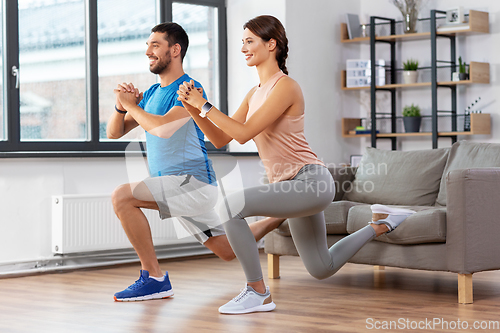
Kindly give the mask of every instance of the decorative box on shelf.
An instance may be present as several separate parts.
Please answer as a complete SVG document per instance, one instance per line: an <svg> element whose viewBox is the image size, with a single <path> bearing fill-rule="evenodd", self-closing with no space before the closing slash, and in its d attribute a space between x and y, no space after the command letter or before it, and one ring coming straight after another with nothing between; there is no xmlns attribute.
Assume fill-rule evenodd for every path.
<svg viewBox="0 0 500 333"><path fill-rule="evenodd" d="M348 59L346 62L346 87L350 88L359 87L370 86L371 82L371 61L364 59ZM385 85L385 60L376 60L376 85Z"/></svg>

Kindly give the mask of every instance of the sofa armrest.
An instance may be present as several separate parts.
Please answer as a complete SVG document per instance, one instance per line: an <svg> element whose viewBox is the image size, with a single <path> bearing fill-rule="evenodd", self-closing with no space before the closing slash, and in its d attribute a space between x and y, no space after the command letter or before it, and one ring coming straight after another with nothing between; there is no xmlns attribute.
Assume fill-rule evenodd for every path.
<svg viewBox="0 0 500 333"><path fill-rule="evenodd" d="M473 168L467 169L454 170L448 173L446 180L447 192L447 233L446 238L448 270L462 274L469 274L485 270L500 269L500 244L499 240L500 230L500 205L498 200L500 193L500 168Z"/></svg>
<svg viewBox="0 0 500 333"><path fill-rule="evenodd" d="M337 166L333 167L328 167L328 169L332 175L335 182L336 193L333 201L338 201L343 199L345 192L349 190L351 186L353 181L354 181L357 168L356 167Z"/></svg>

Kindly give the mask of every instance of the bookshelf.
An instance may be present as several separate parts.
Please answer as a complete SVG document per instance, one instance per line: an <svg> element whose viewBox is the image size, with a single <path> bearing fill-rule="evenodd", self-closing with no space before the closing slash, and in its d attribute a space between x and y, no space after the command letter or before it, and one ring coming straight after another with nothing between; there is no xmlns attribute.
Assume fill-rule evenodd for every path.
<svg viewBox="0 0 500 333"><path fill-rule="evenodd" d="M439 31L436 20L442 18L446 12L432 9L430 13L431 28L430 32L407 34L395 34L395 20L390 18L376 17L370 17L370 26L375 26L377 21L385 21L390 27L391 34L386 36L376 36L374 31L370 30L371 36L348 39L346 23L341 23L341 43L370 43L371 64L375 64L375 48L378 43L389 43L391 47L391 62L390 60L391 83L378 87L373 79L370 86L356 87L346 87L346 70L341 70L341 90L348 91L371 90L371 121L372 127L371 134L351 134L354 128L361 125L361 118L342 118L342 134L343 138L364 137L371 138L372 147L376 147L377 139L383 138L392 140L392 149L396 149L396 138L401 137L423 137L432 136L432 148L437 148L438 137L449 137L454 143L459 135L491 134L491 118L489 114L471 114L471 131L457 131L457 118L464 115L457 115L457 87L475 84L490 84L490 63L471 61L469 65L469 79L460 81L437 81L437 74L438 62L446 62L437 58L437 40L439 36L450 40L450 59L449 63L451 68L457 67L456 60L455 42L456 36L483 34L489 33L489 14L485 12L470 10L468 26L462 26L455 29L448 26L445 31ZM430 89L432 104L431 112L432 124L432 131L428 132L408 133L397 133L396 128L396 97L395 92L401 89ZM399 70L395 66L395 44L414 40L430 40L431 81L408 84L396 82L395 72ZM377 133L377 114L375 102L377 91L389 91L392 95L391 109L383 114L390 114L391 128L390 133ZM438 131L438 114L443 111L437 110L438 91L441 88L451 89L451 110L447 111L452 120L450 131ZM371 72L373 78L375 71L374 67Z"/></svg>

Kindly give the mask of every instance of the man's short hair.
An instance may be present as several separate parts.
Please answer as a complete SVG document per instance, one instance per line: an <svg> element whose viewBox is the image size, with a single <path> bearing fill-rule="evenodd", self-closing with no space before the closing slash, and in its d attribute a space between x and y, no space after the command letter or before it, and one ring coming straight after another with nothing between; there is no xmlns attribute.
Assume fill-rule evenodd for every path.
<svg viewBox="0 0 500 333"><path fill-rule="evenodd" d="M188 36L186 32L179 24L172 22L165 23L161 23L152 28L150 32L157 32L165 34L165 38L168 42L170 47L176 44L179 44L181 48L181 60L183 60L188 48L189 42Z"/></svg>

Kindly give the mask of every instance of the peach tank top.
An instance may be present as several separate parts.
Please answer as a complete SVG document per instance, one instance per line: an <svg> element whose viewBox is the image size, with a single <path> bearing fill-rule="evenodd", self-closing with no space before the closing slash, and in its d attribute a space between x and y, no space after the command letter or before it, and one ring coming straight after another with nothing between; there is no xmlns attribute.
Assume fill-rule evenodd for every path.
<svg viewBox="0 0 500 333"><path fill-rule="evenodd" d="M257 146L260 157L265 167L268 179L272 183L292 179L305 164L314 164L325 165L310 148L305 138L304 131L304 114L299 116L281 115L276 121L261 132L253 139ZM259 85L249 101L249 109L247 115L247 120L261 107L278 81L286 75L281 70L270 78L266 83L261 86Z"/></svg>

